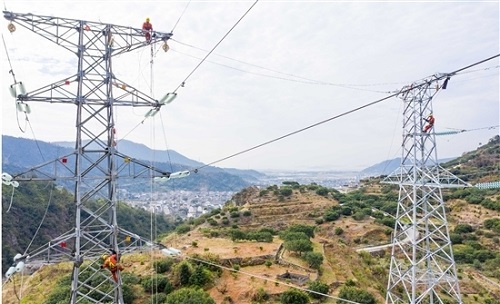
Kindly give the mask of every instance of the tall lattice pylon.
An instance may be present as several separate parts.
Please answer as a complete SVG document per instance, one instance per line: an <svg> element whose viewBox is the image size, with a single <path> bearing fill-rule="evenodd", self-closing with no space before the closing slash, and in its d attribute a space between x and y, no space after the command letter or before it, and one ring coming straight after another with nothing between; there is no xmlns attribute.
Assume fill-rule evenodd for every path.
<svg viewBox="0 0 500 304"><path fill-rule="evenodd" d="M429 118L433 113L432 101L437 92L446 87L449 77L445 75L439 75L404 88L399 96L404 101L402 157L400 168L388 176L383 182L399 185L399 196L395 228L392 237L392 248L386 302L391 304L444 303L446 298L454 303L462 303L446 215L441 188L471 186L439 166L438 162L435 136L433 123Z"/></svg>
<svg viewBox="0 0 500 304"><path fill-rule="evenodd" d="M141 237L120 228L116 217L117 202L116 189L118 177L138 178L169 177L171 173L160 170L119 153L116 149L114 111L116 106L150 107L147 115L152 116L166 103L171 101L172 95L157 101L117 78L113 72L112 57L147 46L142 29L66 18L16 13L4 11L4 17L10 22L9 29L13 33L18 25L43 37L75 54L76 62L76 73L32 92L25 92L23 84L16 82L11 87L11 92L16 99L18 109L26 109L27 102L66 103L76 108L76 136L74 152L43 164L26 172L13 176L16 181L35 180L55 180L66 179L74 182L74 200L76 216L74 229L53 240L43 249L30 252L26 259L68 260L73 262L70 303L123 303L123 296L121 276L116 283L106 271L101 271L98 257L112 249L121 254L133 246L142 242ZM150 44L167 41L171 37L171 33L152 32Z"/></svg>

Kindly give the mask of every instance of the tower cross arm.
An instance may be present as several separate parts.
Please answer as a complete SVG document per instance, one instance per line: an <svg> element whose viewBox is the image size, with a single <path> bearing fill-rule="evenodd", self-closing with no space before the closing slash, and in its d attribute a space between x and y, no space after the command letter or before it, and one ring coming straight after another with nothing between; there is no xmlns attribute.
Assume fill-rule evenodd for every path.
<svg viewBox="0 0 500 304"><path fill-rule="evenodd" d="M80 46L80 41L78 33L82 33L89 39L85 47L92 48L99 47L94 38L99 36L108 38L103 40L108 47L112 48L111 56L117 55L137 49L146 46L144 35L142 28L136 28L99 22L74 19L49 16L37 15L29 13L17 13L3 10L4 18L11 22L19 25L61 46L75 53L81 51ZM173 33L168 33L156 31L152 31L150 43L154 43L162 41L166 41L172 37Z"/></svg>

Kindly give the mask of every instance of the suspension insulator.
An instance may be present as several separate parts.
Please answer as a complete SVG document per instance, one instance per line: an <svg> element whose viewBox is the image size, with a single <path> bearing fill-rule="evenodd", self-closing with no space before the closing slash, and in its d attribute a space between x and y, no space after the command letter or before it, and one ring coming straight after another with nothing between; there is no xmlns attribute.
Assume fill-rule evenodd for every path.
<svg viewBox="0 0 500 304"><path fill-rule="evenodd" d="M21 272L24 268L25 264L23 261L19 261L21 262L18 262L15 268L16 273L17 272Z"/></svg>
<svg viewBox="0 0 500 304"><path fill-rule="evenodd" d="M16 29L15 25L12 23L11 22L8 26L8 28L9 32L13 33Z"/></svg>
<svg viewBox="0 0 500 304"><path fill-rule="evenodd" d="M8 279L14 274L16 270L15 266L11 266L8 270L5 275L6 278Z"/></svg>

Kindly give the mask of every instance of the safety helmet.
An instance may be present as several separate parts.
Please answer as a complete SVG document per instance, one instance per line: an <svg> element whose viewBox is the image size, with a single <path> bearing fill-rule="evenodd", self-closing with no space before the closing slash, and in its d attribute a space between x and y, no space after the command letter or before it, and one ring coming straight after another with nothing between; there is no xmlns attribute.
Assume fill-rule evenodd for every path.
<svg viewBox="0 0 500 304"><path fill-rule="evenodd" d="M107 254L103 254L102 257L103 260L105 260L110 256Z"/></svg>
<svg viewBox="0 0 500 304"><path fill-rule="evenodd" d="M148 16L146 19L146 22L149 22L150 20L150 18Z"/></svg>

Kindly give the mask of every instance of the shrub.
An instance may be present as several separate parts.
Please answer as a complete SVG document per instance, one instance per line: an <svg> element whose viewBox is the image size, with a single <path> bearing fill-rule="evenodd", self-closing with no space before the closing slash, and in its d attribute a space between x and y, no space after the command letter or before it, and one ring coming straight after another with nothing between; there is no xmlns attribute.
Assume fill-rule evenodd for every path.
<svg viewBox="0 0 500 304"><path fill-rule="evenodd" d="M196 266L192 274L189 279L189 283L192 285L196 285L197 286L202 287L209 282L210 282L210 274L207 269L206 269L201 265L197 265L199 266Z"/></svg>
<svg viewBox="0 0 500 304"><path fill-rule="evenodd" d="M172 265L174 264L174 260L170 258L166 258L168 259L164 259L157 261L156 261L153 263L155 271L158 273L164 273L170 270ZM126 274L128 274L127 272Z"/></svg>
<svg viewBox="0 0 500 304"><path fill-rule="evenodd" d="M285 197L291 196L293 194L293 190L291 188L287 187L280 189L280 195L283 195Z"/></svg>
<svg viewBox="0 0 500 304"><path fill-rule="evenodd" d="M336 211L335 211L330 210L325 213L324 218L325 221L334 221L340 218L340 213Z"/></svg>
<svg viewBox="0 0 500 304"><path fill-rule="evenodd" d="M156 274L156 275L146 277L141 280L141 285L143 288L145 292L163 292L168 293L172 291L173 290L173 286L172 285L169 281L166 276L160 274Z"/></svg>
<svg viewBox="0 0 500 304"><path fill-rule="evenodd" d="M465 233L469 233L474 231L473 227L471 225L467 224L459 224L455 227L454 232L455 233L460 234Z"/></svg>
<svg viewBox="0 0 500 304"><path fill-rule="evenodd" d="M313 298L318 299L324 298L324 296L319 294L318 293L325 294L328 294L329 290L329 286L326 284L318 281L314 281L314 282L309 283L309 288L311 291L318 292L316 293L311 293L310 291L309 295Z"/></svg>
<svg viewBox="0 0 500 304"><path fill-rule="evenodd" d="M314 237L314 231L315 227L313 226L304 225L300 224L296 224L288 228L287 230L291 232L303 232L308 236L312 238Z"/></svg>
<svg viewBox="0 0 500 304"><path fill-rule="evenodd" d="M208 222L211 226L217 226L218 224L218 222L214 219L210 218L209 217Z"/></svg>
<svg viewBox="0 0 500 304"><path fill-rule="evenodd" d="M259 288L254 295L253 294L252 300L257 302L260 303L265 302L263 301L268 301L270 297L269 298L269 294L262 288Z"/></svg>
<svg viewBox="0 0 500 304"><path fill-rule="evenodd" d="M376 304L376 300L374 296L370 293L362 289L350 286L344 286L340 291L338 297L342 299L345 299L350 301L357 302L363 304ZM338 300L337 303L342 304L346 301L340 300Z"/></svg>
<svg viewBox="0 0 500 304"><path fill-rule="evenodd" d="M321 253L311 252L306 252L304 256L304 260L309 264L309 266L315 269L319 269L321 265L323 262L323 256Z"/></svg>
<svg viewBox="0 0 500 304"><path fill-rule="evenodd" d="M269 190L261 190L259 194L260 198L261 197L269 193Z"/></svg>
<svg viewBox="0 0 500 304"><path fill-rule="evenodd" d="M186 288L182 288L177 290L176 290L167 296L166 304L194 303L199 304L215 304L215 301L211 298L209 294L204 291L200 289Z"/></svg>
<svg viewBox="0 0 500 304"><path fill-rule="evenodd" d="M286 304L304 304L309 303L309 299L308 295L304 292L296 289L289 289L282 294L280 298L281 303Z"/></svg>
<svg viewBox="0 0 500 304"><path fill-rule="evenodd" d="M322 196L327 196L329 192L327 188L323 187L321 187L316 190L316 194Z"/></svg>
<svg viewBox="0 0 500 304"><path fill-rule="evenodd" d="M175 228L177 234L183 234L189 232L191 229L189 225L185 224L182 224L178 226L177 225L176 230Z"/></svg>
<svg viewBox="0 0 500 304"><path fill-rule="evenodd" d="M136 297L136 296L133 290L130 286L123 284L122 287L122 292L123 300L125 304L132 304Z"/></svg>

